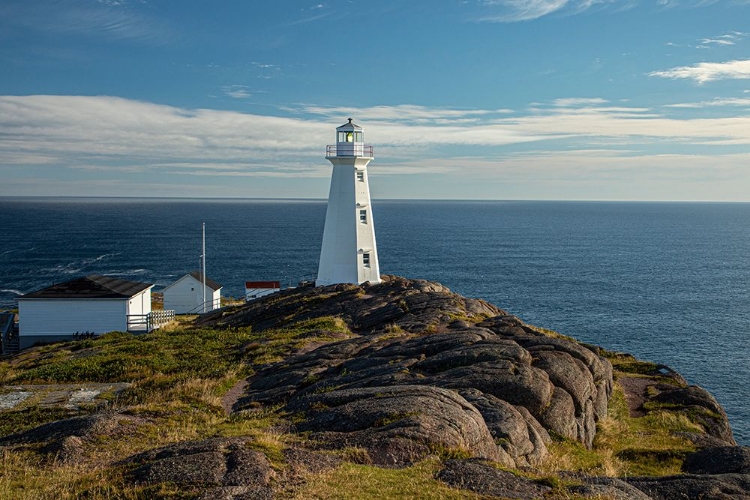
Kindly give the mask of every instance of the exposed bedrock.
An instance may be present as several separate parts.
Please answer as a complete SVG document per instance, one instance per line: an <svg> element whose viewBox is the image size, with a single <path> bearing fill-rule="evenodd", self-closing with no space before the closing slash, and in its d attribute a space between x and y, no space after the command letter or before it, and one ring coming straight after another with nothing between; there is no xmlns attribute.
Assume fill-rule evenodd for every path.
<svg viewBox="0 0 750 500"><path fill-rule="evenodd" d="M546 455L550 431L591 446L596 432L596 422L605 416L612 387L612 368L609 362L588 348L567 339L546 336L486 302L462 298L438 284L391 277L381 285L339 285L301 290L304 300L317 306L300 312L299 297L287 294L268 304L251 304L240 312L217 320L224 325L250 324L264 328L327 315L339 315L360 336L327 344L264 368L249 380L245 396L234 406L237 411L260 404L286 404L287 410L299 413L300 429L313 432L313 438L329 446L361 446L374 455L376 462L406 463L429 450L447 448L464 450L470 454L517 466L538 464ZM390 451L375 450L377 442L396 443ZM297 303L297 313L285 303L294 299ZM326 297L320 304L315 297Z"/></svg>
<svg viewBox="0 0 750 500"><path fill-rule="evenodd" d="M178 485L182 491L198 490L202 492L201 499L214 499L223 498L238 499L242 498L265 499L274 498L270 483L275 474L266 456L261 452L249 449L243 439L213 438L201 441L190 441L176 444L132 456L121 464L130 467L129 477L133 482L150 484L167 483Z"/></svg>
<svg viewBox="0 0 750 500"><path fill-rule="evenodd" d="M495 444L482 416L477 409L453 391L427 386L400 386L343 389L317 394L312 394L296 399L286 407L290 412L303 411L307 417L297 426L300 432L311 431L310 440L328 443L335 448L356 447L365 449L373 463L380 465L406 465L420 460L429 454L449 450L464 450L472 455L493 460L510 466L515 463Z"/></svg>

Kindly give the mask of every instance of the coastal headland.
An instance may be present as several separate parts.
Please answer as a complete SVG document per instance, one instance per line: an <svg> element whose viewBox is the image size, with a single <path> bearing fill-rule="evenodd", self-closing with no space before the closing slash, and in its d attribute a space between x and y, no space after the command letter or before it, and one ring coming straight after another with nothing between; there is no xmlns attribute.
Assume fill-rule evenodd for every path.
<svg viewBox="0 0 750 500"><path fill-rule="evenodd" d="M750 498L750 448L737 446L724 410L706 390L690 384L668 367L597 347L527 323L484 301L463 297L435 282L384 276L381 284L311 286L288 289L243 305L224 308L143 336L115 333L96 338L32 348L0 362L0 445L5 465L0 482L0 497L15 498L538 498L657 499L688 498Z"/></svg>

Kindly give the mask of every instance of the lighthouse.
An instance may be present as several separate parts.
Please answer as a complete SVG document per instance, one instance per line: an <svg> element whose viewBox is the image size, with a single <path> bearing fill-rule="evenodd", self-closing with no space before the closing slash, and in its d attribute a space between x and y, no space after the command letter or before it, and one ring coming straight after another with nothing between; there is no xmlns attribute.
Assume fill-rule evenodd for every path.
<svg viewBox="0 0 750 500"><path fill-rule="evenodd" d="M372 210L369 191L367 165L374 158L372 146L364 144L364 130L349 118L348 123L336 128L336 144L327 146L326 157L333 166L316 286L340 283L360 284L365 282L380 283L380 275Z"/></svg>

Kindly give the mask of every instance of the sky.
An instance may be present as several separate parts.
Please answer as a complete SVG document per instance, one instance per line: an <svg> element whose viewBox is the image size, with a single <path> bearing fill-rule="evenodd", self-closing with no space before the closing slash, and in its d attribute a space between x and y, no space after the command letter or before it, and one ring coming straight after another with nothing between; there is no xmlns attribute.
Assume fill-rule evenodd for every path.
<svg viewBox="0 0 750 500"><path fill-rule="evenodd" d="M374 146L375 159L367 169L373 199L750 201L750 0L315 0L0 0L0 196L106 196L214 198L327 198L331 170L324 147L335 142L335 128L351 118L365 130L365 142Z"/></svg>

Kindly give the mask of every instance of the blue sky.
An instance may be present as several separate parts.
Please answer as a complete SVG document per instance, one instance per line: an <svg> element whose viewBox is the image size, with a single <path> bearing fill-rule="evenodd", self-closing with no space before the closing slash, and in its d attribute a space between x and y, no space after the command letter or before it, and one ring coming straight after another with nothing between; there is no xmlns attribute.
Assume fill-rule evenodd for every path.
<svg viewBox="0 0 750 500"><path fill-rule="evenodd" d="M326 198L330 173L324 146L334 141L334 129L350 116L363 127L376 157L369 170L373 198L750 201L750 1L616 0L333 0L329 1L187 0L0 0L0 196L24 195Z"/></svg>

